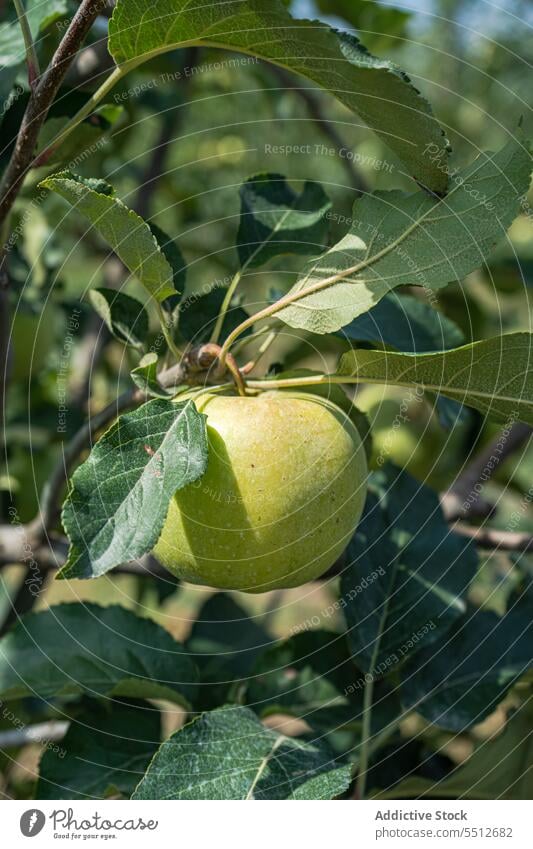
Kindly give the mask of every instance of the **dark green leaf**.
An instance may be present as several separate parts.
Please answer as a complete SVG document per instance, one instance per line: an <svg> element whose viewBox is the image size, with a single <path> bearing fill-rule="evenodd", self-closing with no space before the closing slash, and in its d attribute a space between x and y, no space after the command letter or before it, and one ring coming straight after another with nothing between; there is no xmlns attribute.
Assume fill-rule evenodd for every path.
<svg viewBox="0 0 533 849"><path fill-rule="evenodd" d="M194 293L185 298L180 307L180 331L184 338L197 344L209 339L214 328L216 320L226 294L226 289L221 287L211 289L208 293L199 295ZM225 339L229 333L249 317L240 305L240 300L236 298L231 305L225 317L220 338Z"/></svg>
<svg viewBox="0 0 533 849"><path fill-rule="evenodd" d="M532 334L516 332L463 346L447 352L430 354L405 354L376 350L353 350L342 356L337 374L343 376L348 384L352 378L357 382L380 382L407 386L414 385L464 403L482 412L490 418L506 423L512 420L521 420L533 425L533 370L531 366L533 351Z"/></svg>
<svg viewBox="0 0 533 849"><path fill-rule="evenodd" d="M419 285L431 291L462 278L481 264L520 211L520 200L530 186L531 159L528 147L517 137L496 154L484 154L470 166L455 174L451 191L441 201L422 192L407 195L399 191L379 192L359 198L354 204L351 230L337 244L316 260L312 260L281 304L277 316L291 326L322 334L337 331L373 307L395 287L407 285Z"/></svg>
<svg viewBox="0 0 533 849"><path fill-rule="evenodd" d="M136 275L147 290L156 300L161 302L177 293L174 287L174 270L148 224L138 215L112 194L113 190L105 181L85 179L66 171L45 178L40 185L59 194L72 204L79 212L85 216L115 252L132 274Z"/></svg>
<svg viewBox="0 0 533 849"><path fill-rule="evenodd" d="M242 607L237 604L228 593L218 592L208 598L199 611L186 645L200 670L202 684L199 695L201 708L206 709L217 706L230 699L230 693L240 688L258 656L271 642L271 638L256 619L250 617Z"/></svg>
<svg viewBox="0 0 533 849"><path fill-rule="evenodd" d="M258 267L281 254L292 254L308 255L320 253L325 249L325 242L329 226L327 215L331 208L331 203L321 186L315 182L307 181L301 193L294 192L283 175L266 173L252 177L244 183L240 190L241 206L240 224L237 239L237 247L241 266Z"/></svg>
<svg viewBox="0 0 533 849"><path fill-rule="evenodd" d="M195 695L197 676L196 668L180 644L165 630L149 619L142 618L119 606L102 607L90 602L55 605L44 612L26 614L0 642L0 697L5 700L29 696L45 699L84 694L90 697L105 697L160 698L187 705Z"/></svg>
<svg viewBox="0 0 533 849"><path fill-rule="evenodd" d="M401 352L415 352L419 353L444 350L462 345L465 341L463 333L456 324L434 308L412 296L400 296L396 293L388 294L374 307L354 320L336 333L339 337L357 341L368 341L394 347Z"/></svg>
<svg viewBox="0 0 533 849"><path fill-rule="evenodd" d="M435 402L435 411L437 415L440 426L446 431L451 431L454 427L464 425L470 422L474 414L472 410L463 403L451 399L441 395L437 395Z"/></svg>
<svg viewBox="0 0 533 849"><path fill-rule="evenodd" d="M283 736L263 727L253 712L245 707L224 706L202 716L176 733L162 745L134 794L133 799L254 800L279 799L331 799L345 791L350 783L350 766L337 766L328 749L319 743L306 743Z"/></svg>
<svg viewBox="0 0 533 849"><path fill-rule="evenodd" d="M160 745L161 735L161 717L158 709L146 702L128 704L115 701L104 705L97 702L88 702L72 721L65 737L53 748L48 748L41 760L35 799L104 799L109 791L115 795L117 791L124 797L129 798L146 770L152 757Z"/></svg>
<svg viewBox="0 0 533 849"><path fill-rule="evenodd" d="M169 299L172 303L172 309L176 306L183 294L185 288L187 272L187 267L183 256L178 245L167 233L154 223L150 221L148 225L172 270L172 278L175 291ZM167 302L163 302L164 307Z"/></svg>
<svg viewBox="0 0 533 849"><path fill-rule="evenodd" d="M71 543L67 562L59 574L63 578L87 578L98 577L119 564L139 558L155 546L167 514L170 500L177 490L199 478L207 468L207 443L205 417L198 413L192 401L181 403L156 398L133 412L121 416L94 447L89 457L75 472L70 491L63 508L62 521Z"/></svg>
<svg viewBox="0 0 533 849"><path fill-rule="evenodd" d="M89 296L91 303L98 314L103 320L110 331L120 341L137 348L142 349L145 345L149 329L148 315L141 302L121 292L106 288L98 288L90 291Z"/></svg>
<svg viewBox="0 0 533 849"><path fill-rule="evenodd" d="M160 383L157 376L158 370L158 355L154 352L150 352L143 357L138 366L131 371L131 377L136 386L148 395L157 398L168 398L171 393L166 391Z"/></svg>
<svg viewBox="0 0 533 849"><path fill-rule="evenodd" d="M437 496L405 472L389 465L385 470L372 475L369 495L363 517L347 551L350 564L341 576L341 596L346 602L345 614L349 628L349 641L356 663L364 672L376 677L391 671L408 656L440 639L466 610L465 596L477 566L477 556L472 542L452 533L443 517Z"/></svg>
<svg viewBox="0 0 533 849"><path fill-rule="evenodd" d="M46 121L39 137L39 145L37 156L51 144L52 152L43 164L47 166L58 166L72 161L79 165L103 147L102 137L106 135L124 114L124 108L118 105L110 104L104 104L96 109L70 133L58 147L54 150L54 141L69 121L68 117L53 117Z"/></svg>
<svg viewBox="0 0 533 849"><path fill-rule="evenodd" d="M511 611L500 617L489 611L471 610L458 622L440 645L425 647L410 660L402 671L402 700L406 708L415 710L430 722L447 729L459 732L482 721L492 712L521 674L533 665L533 624L530 616L520 611Z"/></svg>
<svg viewBox="0 0 533 849"><path fill-rule="evenodd" d="M273 713L285 713L303 719L312 727L327 728L332 731L344 723L361 720L361 699L357 708L347 695L360 673L354 665L347 649L345 637L331 632L310 630L298 633L281 643L270 648L260 656L252 670L246 692L246 701L261 717Z"/></svg>
<svg viewBox="0 0 533 849"><path fill-rule="evenodd" d="M427 102L402 71L388 61L372 56L356 38L346 33L339 33L315 21L293 20L280 0L218 0L199 6L184 0L160 0L152 12L143 6L119 0L109 25L109 49L118 65L146 61L158 54L190 43L225 48L261 58L300 74L329 91L351 110L356 113L394 150L417 180L432 191L445 193L447 185L447 144Z"/></svg>

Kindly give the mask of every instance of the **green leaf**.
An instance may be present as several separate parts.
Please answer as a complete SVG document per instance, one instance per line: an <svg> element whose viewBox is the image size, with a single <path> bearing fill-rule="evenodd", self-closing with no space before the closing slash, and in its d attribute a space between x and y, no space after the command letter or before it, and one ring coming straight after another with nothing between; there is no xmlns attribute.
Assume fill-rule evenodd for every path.
<svg viewBox="0 0 533 849"><path fill-rule="evenodd" d="M53 748L48 748L41 759L35 799L104 799L110 791L129 798L148 767L150 761L160 744L161 736L161 718L159 710L147 702L128 704L117 701L105 705L92 701L84 705L83 710L75 716L64 738Z"/></svg>
<svg viewBox="0 0 533 849"><path fill-rule="evenodd" d="M465 595L477 569L477 555L473 543L451 532L443 517L437 495L406 473L389 465L385 470L372 474L370 481L370 491L363 517L348 548L347 555L350 564L341 576L341 596L346 602L345 615L349 629L348 640L356 663L364 672L376 677L390 672L410 655L440 640L466 610Z"/></svg>
<svg viewBox="0 0 533 849"><path fill-rule="evenodd" d="M39 136L39 146L37 156L51 144L53 151L43 164L47 166L55 166L74 161L79 164L103 147L102 139L124 114L124 107L113 104L104 104L96 109L70 133L57 149L53 149L54 140L70 120L67 116L47 119Z"/></svg>
<svg viewBox="0 0 533 849"><path fill-rule="evenodd" d="M177 294L174 285L174 270L148 224L114 195L111 187L102 180L88 180L65 171L46 178L40 185L59 194L68 201L82 214L86 217L119 257L132 274L136 275L151 295L160 302L173 295Z"/></svg>
<svg viewBox="0 0 533 849"><path fill-rule="evenodd" d="M453 731L460 732L480 722L492 713L511 687L525 671L533 665L532 622L530 616L518 611L511 611L500 617L490 611L470 610L455 626L441 645L426 647L415 655L402 670L401 697L405 707L416 711L431 723Z"/></svg>
<svg viewBox="0 0 533 849"><path fill-rule="evenodd" d="M418 353L440 351L460 346L465 342L464 334L454 322L428 304L411 296L400 296L396 293L388 294L374 307L339 330L336 335L351 341L377 343L395 348L400 351Z"/></svg>
<svg viewBox="0 0 533 849"><path fill-rule="evenodd" d="M345 791L350 783L350 766L337 766L328 749L319 743L306 743L283 736L263 727L253 712L245 707L225 706L203 715L170 737L157 752L146 774L133 795L133 799L254 800L281 799L332 799Z"/></svg>
<svg viewBox="0 0 533 849"><path fill-rule="evenodd" d="M34 39L49 26L67 13L68 7L67 0L25 0L24 5L30 30ZM0 65L3 74L5 68L21 65L25 58L25 47L21 29L16 19L12 21L0 24Z"/></svg>
<svg viewBox="0 0 533 849"><path fill-rule="evenodd" d="M322 257L310 262L301 277L280 304L277 316L291 326L322 334L337 331L373 307L394 288L405 285L418 285L432 291L461 278L480 265L501 238L520 210L520 199L528 191L531 171L531 159L528 147L517 138L495 154L483 154L470 166L455 174L450 192L442 201L421 192L407 195L399 191L378 192L360 198L354 203L351 230Z"/></svg>
<svg viewBox="0 0 533 849"><path fill-rule="evenodd" d="M336 18L341 17L357 30L361 32L366 43L380 45L383 41L386 46L390 46L390 38L398 37L403 38L408 36L408 25L412 12L393 8L371 0L317 0L317 7L321 13L332 16Z"/></svg>
<svg viewBox="0 0 533 849"><path fill-rule="evenodd" d="M207 294L200 294L192 293L185 298L180 306L180 331L184 338L197 344L209 339L213 330L227 290L222 287L212 288ZM225 317L221 333L221 338L226 338L228 334L249 317L240 304L240 299L235 297Z"/></svg>
<svg viewBox="0 0 533 849"><path fill-rule="evenodd" d="M172 270L172 279L175 291L170 297L173 307L181 298L185 288L187 272L187 268L185 260L177 244L167 233L154 223L150 221L148 225Z"/></svg>
<svg viewBox="0 0 533 849"><path fill-rule="evenodd" d="M255 618L250 617L244 609L228 593L218 592L208 598L199 611L186 644L188 650L199 668L201 684L199 695L199 706L203 709L209 709L227 701L233 701L233 694L238 692L244 683L257 657L270 643L272 639Z"/></svg>
<svg viewBox="0 0 533 849"><path fill-rule="evenodd" d="M353 726L359 731L363 715L363 690L354 686L361 674L352 661L344 635L318 630L305 630L272 647L259 657L250 674L245 696L246 702L262 717L277 713L286 714L303 719L314 729L333 732L344 726ZM373 718L376 731L393 718L389 709L385 714L384 707L393 704L383 688L377 693L380 703ZM394 708L399 707L395 699Z"/></svg>
<svg viewBox="0 0 533 849"><path fill-rule="evenodd" d="M119 606L102 607L92 603L59 604L44 611L24 615L12 630L0 640L0 698L8 700L31 696L45 699L65 697L82 694L92 697L160 698L188 706L196 691L197 671L183 647L165 630L149 619L142 618Z"/></svg>
<svg viewBox="0 0 533 849"><path fill-rule="evenodd" d="M94 447L89 457L74 473L71 488L63 508L62 521L71 543L67 562L58 575L62 578L89 578L98 577L119 564L141 557L155 546L167 514L170 500L177 490L199 478L207 468L207 443L205 417L198 413L192 401L177 403L156 398L133 412L121 416Z"/></svg>
<svg viewBox="0 0 533 849"><path fill-rule="evenodd" d="M126 344L142 350L146 342L149 330L149 324L148 315L141 302L117 290L106 288L96 288L89 291L89 298L95 310L105 323L112 334L120 341Z"/></svg>
<svg viewBox="0 0 533 849"><path fill-rule="evenodd" d="M498 421L521 420L533 425L533 371L531 367L533 347L533 334L517 332L466 345L446 352L420 355L374 350L354 350L342 355L337 373L348 382L373 382L408 386L416 385L425 390L436 392L472 407Z"/></svg>
<svg viewBox="0 0 533 849"><path fill-rule="evenodd" d="M158 355L154 352L148 352L141 360L138 366L130 372L131 377L136 386L148 395L154 397L168 399L172 392L165 390L158 380Z"/></svg>
<svg viewBox="0 0 533 849"><path fill-rule="evenodd" d="M237 239L237 247L241 266L258 267L279 255L292 253L306 255L315 254L324 250L329 224L327 216L332 204L319 183L306 181L301 193L294 192L283 175L266 173L252 177L241 186L240 193L241 202L240 223Z"/></svg>
<svg viewBox="0 0 533 849"><path fill-rule="evenodd" d="M436 782L417 776L410 777L396 786L386 797L397 799L415 798L420 799L494 799L529 800L533 797L533 774L531 767L533 760L533 737L531 730L533 719L531 705L524 704L512 713L503 731L493 738L478 743L473 753L465 763L455 768L451 774L442 781ZM377 792L369 794L374 798L383 798L384 794Z"/></svg>
<svg viewBox="0 0 533 849"><path fill-rule="evenodd" d="M160 53L186 45L196 44L226 49L256 56L300 74L330 92L352 111L357 113L403 161L409 171L421 184L438 193L445 193L447 185L447 142L432 114L430 106L401 70L389 62L372 56L354 36L337 32L319 22L293 19L279 0L216 0L204 5L192 4L185 0L160 0L152 12L141 5L118 0L109 27L109 49L118 65L130 63L133 67Z"/></svg>

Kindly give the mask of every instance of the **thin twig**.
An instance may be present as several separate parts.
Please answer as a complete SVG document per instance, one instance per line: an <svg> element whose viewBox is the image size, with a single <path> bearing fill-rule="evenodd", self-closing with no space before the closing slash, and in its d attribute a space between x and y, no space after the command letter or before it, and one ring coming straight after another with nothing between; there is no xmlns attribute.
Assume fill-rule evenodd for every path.
<svg viewBox="0 0 533 849"><path fill-rule="evenodd" d="M447 492L441 496L441 502L447 521L453 521L468 517L488 516L492 511L494 506L481 498L482 485L491 479L501 464L527 443L533 433L533 429L527 424L520 422L514 422L511 426L506 428L478 453L472 461L457 478Z"/></svg>
<svg viewBox="0 0 533 849"><path fill-rule="evenodd" d="M494 550L506 552L517 552L524 553L533 551L533 535L523 532L514 532L484 527L476 527L459 522L452 525L453 531L474 540L477 546L483 549Z"/></svg>
<svg viewBox="0 0 533 849"><path fill-rule="evenodd" d="M14 149L0 185L0 223L4 221L12 207L24 179L32 163L38 135L63 79L93 23L106 4L107 0L82 0L48 67L41 76L31 95L21 123Z"/></svg>
<svg viewBox="0 0 533 849"><path fill-rule="evenodd" d="M36 743L41 744L60 741L65 735L70 723L63 721L50 721L24 727L0 732L0 750L8 749Z"/></svg>
<svg viewBox="0 0 533 849"><path fill-rule="evenodd" d="M26 59L28 74L28 78L30 89L34 87L40 75L40 71L38 59L26 12L22 0L14 0L14 4L25 45Z"/></svg>
<svg viewBox="0 0 533 849"><path fill-rule="evenodd" d="M10 317L7 274L5 268L4 271L0 270L0 443L4 442L4 436L3 429L10 364L9 359Z"/></svg>
<svg viewBox="0 0 533 849"><path fill-rule="evenodd" d="M0 638L18 621L18 618L32 610L39 596L46 586L47 573L36 563L36 567L33 569L27 568L23 577L14 596L11 600L0 627Z"/></svg>

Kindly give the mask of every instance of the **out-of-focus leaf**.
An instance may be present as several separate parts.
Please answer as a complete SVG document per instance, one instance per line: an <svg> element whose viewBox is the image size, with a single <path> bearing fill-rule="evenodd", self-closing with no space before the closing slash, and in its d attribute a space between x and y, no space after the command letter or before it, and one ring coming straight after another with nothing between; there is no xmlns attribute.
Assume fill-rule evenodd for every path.
<svg viewBox="0 0 533 849"><path fill-rule="evenodd" d="M373 798L416 799L479 799L496 800L509 799L514 800L523 799L531 800L533 793L533 736L531 732L533 717L530 705L523 705L511 714L503 731L493 738L477 743L476 748L465 764L458 766L443 780L436 782L416 776L408 778L385 794L376 791L370 794Z"/></svg>
<svg viewBox="0 0 533 849"><path fill-rule="evenodd" d="M338 337L359 342L367 341L393 347L400 351L418 353L444 350L462 345L465 341L463 333L454 322L428 304L411 296L401 296L393 292L385 297L374 307L354 320L337 332Z"/></svg>
<svg viewBox="0 0 533 849"><path fill-rule="evenodd" d="M110 790L114 795L118 791L128 799L145 772L161 741L161 719L159 710L147 702L141 702L130 704L114 701L105 705L91 701L73 719L65 737L54 747L49 747L41 759L35 799L104 799Z"/></svg>
<svg viewBox="0 0 533 849"><path fill-rule="evenodd" d="M231 595L219 591L208 598L199 611L186 645L200 671L202 685L199 692L200 706L204 709L211 708L231 699L233 694L241 689L257 657L271 642L271 637L262 627L259 621L249 616L243 608L235 602Z"/></svg>
<svg viewBox="0 0 533 849"><path fill-rule="evenodd" d="M142 618L119 606L102 607L90 602L56 605L44 611L25 615L10 632L0 640L0 697L5 700L33 696L46 700L82 694L92 697L158 698L189 705L196 692L197 671L185 650L168 632L151 620Z"/></svg>
<svg viewBox="0 0 533 849"><path fill-rule="evenodd" d="M185 297L180 306L180 332L185 339L198 344L209 339L226 294L226 288L219 287L212 289L205 294L198 295L193 293ZM226 338L229 333L249 317L240 305L240 301L236 298L226 313L221 333L221 339Z"/></svg>
<svg viewBox="0 0 533 849"><path fill-rule="evenodd" d="M39 149L36 156L51 144L53 150L44 163L47 167L67 164L71 167L76 167L102 148L105 143L104 137L124 114L124 107L113 104L104 104L96 109L70 133L57 149L53 148L54 140L69 121L69 117L52 117L44 125L39 137Z"/></svg>

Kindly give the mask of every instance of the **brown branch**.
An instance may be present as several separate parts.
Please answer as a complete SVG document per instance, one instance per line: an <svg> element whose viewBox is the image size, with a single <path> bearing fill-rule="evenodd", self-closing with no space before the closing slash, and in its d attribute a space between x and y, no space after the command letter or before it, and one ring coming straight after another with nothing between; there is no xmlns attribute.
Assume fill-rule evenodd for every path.
<svg viewBox="0 0 533 849"><path fill-rule="evenodd" d="M18 620L21 616L32 610L40 594L44 589L46 585L46 574L42 574L40 567L37 567L38 571L27 569L9 606L0 625L0 637L4 635Z"/></svg>
<svg viewBox="0 0 533 849"><path fill-rule="evenodd" d="M10 365L9 358L10 317L7 272L0 269L0 444L4 443L4 417Z"/></svg>
<svg viewBox="0 0 533 849"><path fill-rule="evenodd" d="M0 731L0 751L36 743L40 744L61 741L68 730L69 723L65 721L49 721L29 726L8 730Z"/></svg>
<svg viewBox="0 0 533 849"><path fill-rule="evenodd" d="M63 79L96 18L105 6L108 0L83 0L75 14L48 67L41 76L30 97L18 134L14 149L0 185L0 223L6 221L24 179L32 163L38 135Z"/></svg>
<svg viewBox="0 0 533 849"><path fill-rule="evenodd" d="M300 97L304 103L311 118L326 138L330 140L337 152L346 147L345 142L335 126L324 114L320 98L312 89L299 87L291 74L278 66L268 65L268 70L277 77L285 89L292 91ZM347 173L351 185L355 190L357 194L367 194L371 189L366 179L356 166L353 160L347 157L339 157Z"/></svg>
<svg viewBox="0 0 533 849"><path fill-rule="evenodd" d="M517 552L524 553L533 551L533 535L523 532L514 532L483 527L475 527L459 522L452 525L452 530L461 535L473 539L477 545L481 548L506 552Z"/></svg>
<svg viewBox="0 0 533 849"><path fill-rule="evenodd" d="M490 480L502 463L527 443L533 433L533 429L528 425L521 422L514 422L511 426L504 430L488 445L481 451L456 479L448 491L441 496L441 503L446 519L451 522L468 517L490 516L494 507L481 497L482 484Z"/></svg>
<svg viewBox="0 0 533 849"><path fill-rule="evenodd" d="M0 525L0 569L9 566L21 564L31 567L36 581L43 579L51 572L58 570L63 566L67 559L69 546L67 538L61 535L50 535L45 543L40 540L31 524L25 525ZM113 570L113 574L140 576L149 576L169 579L169 574L150 554L137 561L119 565Z"/></svg>

